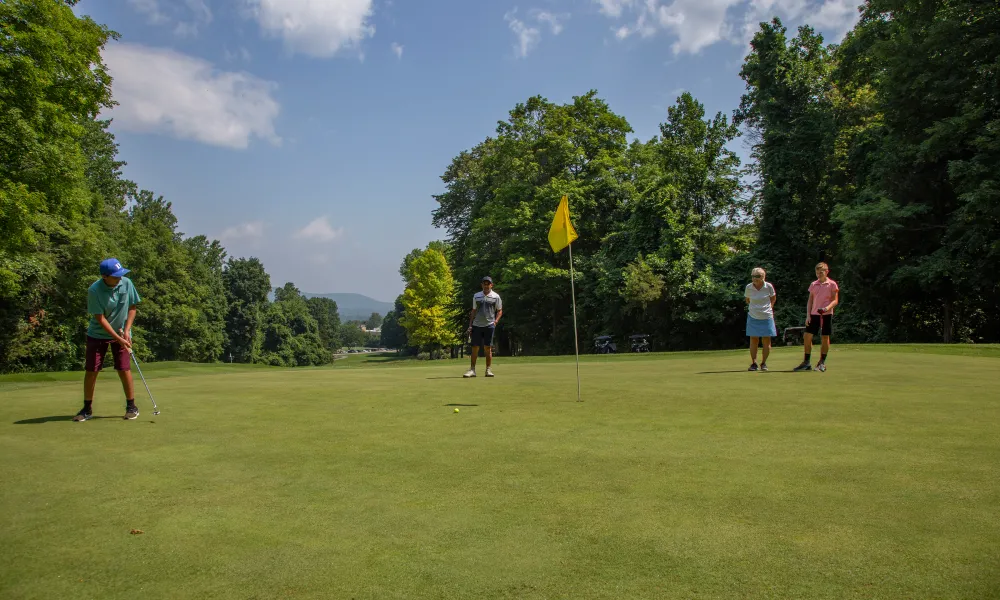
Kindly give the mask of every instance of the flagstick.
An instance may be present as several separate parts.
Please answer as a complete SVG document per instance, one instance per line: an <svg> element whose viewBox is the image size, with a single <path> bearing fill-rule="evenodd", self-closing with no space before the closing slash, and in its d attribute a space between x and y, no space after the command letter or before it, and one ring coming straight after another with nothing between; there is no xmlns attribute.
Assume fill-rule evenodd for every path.
<svg viewBox="0 0 1000 600"><path fill-rule="evenodd" d="M574 339L576 358L576 372L578 388L578 402L582 402L581 395L581 389L579 365L579 351L577 327L576 307L575 302L575 279L572 256L572 243L568 244L569 252L569 258L571 274L571 285L573 309Z"/></svg>

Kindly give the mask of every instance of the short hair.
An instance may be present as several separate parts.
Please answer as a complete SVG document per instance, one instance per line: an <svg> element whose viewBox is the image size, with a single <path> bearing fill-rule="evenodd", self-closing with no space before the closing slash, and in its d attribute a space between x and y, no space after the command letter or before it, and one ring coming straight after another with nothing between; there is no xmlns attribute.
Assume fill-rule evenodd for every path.
<svg viewBox="0 0 1000 600"><path fill-rule="evenodd" d="M819 262L815 267L816 269L823 268L829 271L829 267L827 263L823 262Z"/></svg>
<svg viewBox="0 0 1000 600"><path fill-rule="evenodd" d="M752 269L751 275L752 277L758 274L761 275L761 278L764 279L766 278L766 270L761 267L754 267L756 268Z"/></svg>

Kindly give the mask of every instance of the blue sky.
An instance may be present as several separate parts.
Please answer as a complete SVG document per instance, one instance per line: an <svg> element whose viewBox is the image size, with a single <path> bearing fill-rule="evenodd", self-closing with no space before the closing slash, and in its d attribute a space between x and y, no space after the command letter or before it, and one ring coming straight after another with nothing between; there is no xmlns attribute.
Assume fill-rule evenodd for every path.
<svg viewBox="0 0 1000 600"><path fill-rule="evenodd" d="M408 251L445 235L431 226L432 195L443 191L440 176L454 156L486 138L516 103L538 94L560 103L594 88L643 140L656 134L669 106L683 89L692 92L710 114L733 111L744 88L738 74L755 23L778 14L790 28L807 21L835 42L857 21L856 0L480 0L123 0L115 2L84 0L75 9L122 34L104 50L119 106L109 113L129 178L171 201L182 232L221 239L231 255L260 257L276 286L290 280L306 292L357 292L390 302L403 289L397 266Z"/></svg>

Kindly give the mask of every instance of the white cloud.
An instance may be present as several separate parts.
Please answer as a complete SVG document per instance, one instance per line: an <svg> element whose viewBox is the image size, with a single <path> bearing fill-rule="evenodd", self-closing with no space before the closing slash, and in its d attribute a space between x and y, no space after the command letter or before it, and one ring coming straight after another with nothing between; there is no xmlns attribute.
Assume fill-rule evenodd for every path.
<svg viewBox="0 0 1000 600"><path fill-rule="evenodd" d="M321 242L327 242L332 241L340 237L343 233L343 228L333 228L331 225L327 216L321 216L312 221L296 233L295 237L303 239Z"/></svg>
<svg viewBox="0 0 1000 600"><path fill-rule="evenodd" d="M220 236L220 241L226 241L240 239L258 239L262 237L264 226L262 221L257 221L253 222L249 222L230 227L224 230Z"/></svg>
<svg viewBox="0 0 1000 600"><path fill-rule="evenodd" d="M375 27L370 23L373 12L373 0L244 0L265 34L281 37L290 51L317 57L331 57L346 48L356 48L365 39L375 34Z"/></svg>
<svg viewBox="0 0 1000 600"><path fill-rule="evenodd" d="M181 139L189 139L212 145L234 148L246 148L252 135L278 145L281 141L274 131L274 121L280 110L279 104L271 95L276 86L247 73L221 71L205 60L169 50L115 42L105 48L103 56L113 77L113 94L119 104L111 113L116 125L130 131L166 133Z"/></svg>
<svg viewBox="0 0 1000 600"><path fill-rule="evenodd" d="M224 57L227 62L231 62L237 60L241 60L248 63L252 57L249 51L246 47L240 46L236 51L230 51L227 46L224 50Z"/></svg>
<svg viewBox="0 0 1000 600"><path fill-rule="evenodd" d="M404 47L394 41L390 46L393 53L400 59L402 58Z"/></svg>
<svg viewBox="0 0 1000 600"><path fill-rule="evenodd" d="M504 18L508 23L510 29L515 34L516 40L514 46L515 56L519 58L525 58L540 42L542 35L539 26L533 26L516 17L517 11L516 7L511 11L505 14ZM538 9L531 9L528 17L541 25L547 25L553 35L559 35L564 29L563 22L571 16L567 14L556 14Z"/></svg>
<svg viewBox="0 0 1000 600"><path fill-rule="evenodd" d="M538 10L531 12L534 18L541 23L548 23L554 36L555 35L559 35L562 31L564 27L561 21L566 19L569 15L556 15L546 11L539 11Z"/></svg>
<svg viewBox="0 0 1000 600"><path fill-rule="evenodd" d="M621 16L625 8L629 7L633 4L633 0L595 0L600 6L600 12L610 17L617 18Z"/></svg>
<svg viewBox="0 0 1000 600"><path fill-rule="evenodd" d="M620 41L636 34L646 38L664 30L675 38L672 48L674 54L695 53L722 40L744 44L757 31L759 21L768 21L774 16L779 16L789 22L789 27L805 21L826 34L830 41L837 41L858 19L856 7L860 0L591 0L599 6L600 13L616 20L627 16L632 24L616 25L611 29Z"/></svg>
<svg viewBox="0 0 1000 600"><path fill-rule="evenodd" d="M172 25L175 34L182 36L192 36L197 34L201 28L212 22L214 16L204 0L184 0L184 2L155 0L127 0L128 4L147 17L147 22L156 25Z"/></svg>
<svg viewBox="0 0 1000 600"><path fill-rule="evenodd" d="M856 24L860 17L858 6L861 0L826 0L815 15L815 16L808 20L810 24L822 31L830 33L831 41L838 41Z"/></svg>
<svg viewBox="0 0 1000 600"><path fill-rule="evenodd" d="M509 12L504 17L508 23L511 30L515 35L517 40L514 46L515 54L518 58L525 58L540 40L541 35L539 29L528 26L522 21L514 17L516 10Z"/></svg>

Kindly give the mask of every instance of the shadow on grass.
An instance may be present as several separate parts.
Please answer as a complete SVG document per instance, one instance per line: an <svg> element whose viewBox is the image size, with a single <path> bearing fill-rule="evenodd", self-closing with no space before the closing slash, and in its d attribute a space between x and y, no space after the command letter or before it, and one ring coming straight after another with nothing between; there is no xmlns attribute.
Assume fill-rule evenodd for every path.
<svg viewBox="0 0 1000 600"><path fill-rule="evenodd" d="M64 422L73 421L75 415L59 415L57 416L51 416L20 420L21 421L15 421L14 424L40 424L50 422ZM121 419L121 416L94 416L90 419Z"/></svg>
<svg viewBox="0 0 1000 600"><path fill-rule="evenodd" d="M466 404L456 403L452 403L450 404L446 404L443 406L448 407L477 407L480 405L476 404Z"/></svg>
<svg viewBox="0 0 1000 600"><path fill-rule="evenodd" d="M717 374L740 373L744 373L751 372L746 369L741 369L739 370L713 371L699 372L695 374ZM795 371L787 370L770 370L763 373L792 373Z"/></svg>
<svg viewBox="0 0 1000 600"><path fill-rule="evenodd" d="M464 377L460 375L456 375L454 376L429 377L425 378L428 380L442 380L459 379L463 379Z"/></svg>

